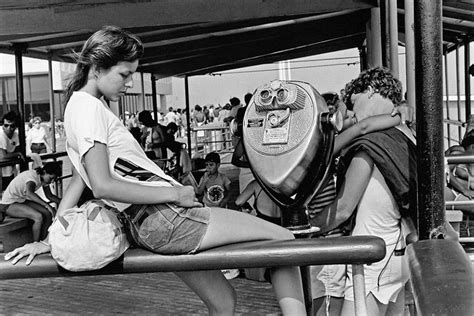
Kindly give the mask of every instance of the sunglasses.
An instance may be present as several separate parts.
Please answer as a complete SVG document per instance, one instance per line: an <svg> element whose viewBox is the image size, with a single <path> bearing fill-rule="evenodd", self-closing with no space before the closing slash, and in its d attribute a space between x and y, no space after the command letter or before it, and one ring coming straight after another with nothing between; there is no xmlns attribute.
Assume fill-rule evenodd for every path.
<svg viewBox="0 0 474 316"><path fill-rule="evenodd" d="M15 128L16 128L16 125L15 124L11 124L5 123L2 125L6 128L10 128L8 127Z"/></svg>

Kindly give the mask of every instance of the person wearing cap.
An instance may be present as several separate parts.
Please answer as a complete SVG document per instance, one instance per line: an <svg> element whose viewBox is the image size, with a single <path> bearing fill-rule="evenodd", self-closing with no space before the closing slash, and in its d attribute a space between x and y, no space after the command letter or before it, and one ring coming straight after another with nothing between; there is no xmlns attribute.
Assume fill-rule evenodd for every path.
<svg viewBox="0 0 474 316"><path fill-rule="evenodd" d="M220 162L220 158L219 154L215 152L208 153L205 158L206 170L199 183L197 190L197 195L203 195L203 202L205 206L214 207L226 207L229 197L229 193L231 181L227 176L219 172Z"/></svg>

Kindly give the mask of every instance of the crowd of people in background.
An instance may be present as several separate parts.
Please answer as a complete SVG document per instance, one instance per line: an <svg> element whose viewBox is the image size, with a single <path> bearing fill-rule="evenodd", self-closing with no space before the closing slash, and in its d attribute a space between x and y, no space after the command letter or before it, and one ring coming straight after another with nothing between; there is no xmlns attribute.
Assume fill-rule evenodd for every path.
<svg viewBox="0 0 474 316"><path fill-rule="evenodd" d="M308 205L311 221L314 225L322 228L320 237L348 235L375 235L383 238L387 246L387 256L378 263L374 263L366 273L367 302L369 310L375 315L402 311L403 291L408 278L405 272L406 259L393 254L400 244L404 234L401 223L412 209L398 203L403 194L413 195L411 183L416 181L416 174L408 174L408 166L396 166L403 170L398 174L387 170L395 166L382 167L389 159L378 160L371 155L372 136L378 141L385 140L387 135L396 141L384 142L383 156L394 147L403 161L416 159L416 139L409 127L394 117L403 103L401 96L401 83L385 69L378 68L366 71L348 84L340 93L327 93L323 95L330 112L340 111L344 120L344 130L337 135L334 146L334 154L341 157L341 163L345 163L345 173L334 175L332 180ZM44 239L61 199L52 193L49 186L61 173L55 163L42 164L38 155L51 151L48 134L40 117L36 116L31 119L26 135L26 153L35 161L31 169L19 173L15 166L2 166L2 188L4 192L0 205L0 223L5 216L29 218L33 221L33 233L35 241ZM183 175L191 172L190 161L184 143L179 141L185 134L188 124L186 114L182 109L169 107L167 113L157 113L156 119L153 112L146 110L134 113L125 112L120 119L148 157L169 175L182 183ZM320 266L313 270L312 281L314 304L317 313L349 314L353 307L351 268L347 266ZM235 201L240 210L275 224L280 225L281 210L252 176L241 138L236 134L233 144L232 164L240 168L240 192ZM229 205L231 180L220 171L221 157L216 151L204 156L205 170L199 180L192 183L196 196L204 206L226 209ZM189 125L193 128L215 123L227 125L234 119L241 121L253 94L246 93L243 105L238 97L232 97L224 107L211 105L200 106L196 104L190 113ZM10 111L2 119L3 125L0 132L0 159L25 159L19 150L18 116ZM447 199L456 200L474 198L470 165L457 165L448 170ZM468 131L460 146L450 148L447 154L473 152L474 132ZM393 189L390 180L408 177L404 187ZM223 271L226 278L231 279L240 274L235 269ZM340 214L337 221L329 223L327 219L336 211ZM46 198L39 196L36 192L42 186ZM337 180L348 185L344 185L336 184ZM352 141L358 137L360 144ZM345 226L350 219L350 226Z"/></svg>

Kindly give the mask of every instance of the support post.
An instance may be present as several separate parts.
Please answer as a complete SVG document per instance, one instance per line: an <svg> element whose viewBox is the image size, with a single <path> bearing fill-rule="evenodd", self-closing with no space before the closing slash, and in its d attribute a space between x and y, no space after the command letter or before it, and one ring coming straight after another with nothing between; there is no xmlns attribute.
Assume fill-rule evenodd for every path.
<svg viewBox="0 0 474 316"><path fill-rule="evenodd" d="M49 88L50 110L50 114L51 136L52 134L51 140L52 152L55 153L56 151L56 144L55 123L55 104L54 95L53 78L52 63L52 59L50 55L48 58L48 72Z"/></svg>
<svg viewBox="0 0 474 316"><path fill-rule="evenodd" d="M415 35L416 63L417 111L417 137L424 141L418 142L418 201L419 218L418 223L420 240L441 237L442 233L440 227L445 223L444 206L444 165L442 147L443 149L443 115L442 104L443 100L442 77L442 45L441 36L442 32L441 15L441 0L420 0L415 2Z"/></svg>
<svg viewBox="0 0 474 316"><path fill-rule="evenodd" d="M380 14L380 8L371 8L371 16L370 20L367 25L367 52L368 68L370 68L382 65L382 48L381 37Z"/></svg>
<svg viewBox="0 0 474 316"><path fill-rule="evenodd" d="M392 73L395 77L399 78L399 72L398 49L398 31L397 0L389 0L389 29L390 43L389 48L390 46L390 68Z"/></svg>
<svg viewBox="0 0 474 316"><path fill-rule="evenodd" d="M191 121L190 112L189 91L189 87L188 76L185 76L185 98L186 106L185 104L186 115L187 121L186 119L187 137L188 151L189 157L193 158L192 157L191 146ZM197 149L197 139L195 145Z"/></svg>
<svg viewBox="0 0 474 316"><path fill-rule="evenodd" d="M388 0L380 0L379 3L380 16L381 40L381 48L382 62L382 66L388 68L390 65L390 45L389 22L389 14L388 10L389 10Z"/></svg>
<svg viewBox="0 0 474 316"><path fill-rule="evenodd" d="M353 289L354 295L354 301L355 315L358 316L368 315L366 304L365 280L364 273L364 268L363 264L352 264Z"/></svg>
<svg viewBox="0 0 474 316"><path fill-rule="evenodd" d="M25 112L24 93L23 78L22 55L22 48L17 48L15 51L16 80L17 107L17 112L19 115L18 130L20 151L25 158L26 155L26 148L25 125ZM23 171L29 169L26 161L20 162L20 170Z"/></svg>
<svg viewBox="0 0 474 316"><path fill-rule="evenodd" d="M446 119L449 120L451 119L449 104L449 94L450 96L449 89L449 84L448 63L448 57L446 52L444 55L444 65L445 85L445 92L446 98L445 102L446 112ZM448 147L452 146L451 145L451 141L450 124L447 124L447 139Z"/></svg>
<svg viewBox="0 0 474 316"><path fill-rule="evenodd" d="M158 80L154 74L151 75L151 80L152 98L152 104L154 116L155 121L158 123L158 116L157 97L157 91L156 86L157 80Z"/></svg>
<svg viewBox="0 0 474 316"><path fill-rule="evenodd" d="M461 106L460 97L461 93L460 88L461 83L460 80L460 73L459 68L460 64L459 53L459 45L456 46L455 54L455 58L456 62L455 61L456 77L456 92L457 100L456 104L457 108L457 119L460 123L462 121L461 118ZM460 124L458 127L458 139L461 140L462 136L462 127Z"/></svg>
<svg viewBox="0 0 474 316"><path fill-rule="evenodd" d="M465 103L466 121L470 120L471 112L471 103L470 98L471 94L470 83L471 81L469 72L470 62L470 42L469 38L466 38L464 42L464 62L465 66L464 70L465 80Z"/></svg>
<svg viewBox="0 0 474 316"><path fill-rule="evenodd" d="M146 110L146 99L144 83L144 73L142 72L140 72L141 90L141 110Z"/></svg>
<svg viewBox="0 0 474 316"><path fill-rule="evenodd" d="M414 2L411 0L404 0L405 12L405 37L406 59L406 83L407 101L410 106L417 107L416 100L415 73L415 50L414 27Z"/></svg>
<svg viewBox="0 0 474 316"><path fill-rule="evenodd" d="M363 45L359 47L360 69L361 72L368 68L367 63L367 47L364 45Z"/></svg>

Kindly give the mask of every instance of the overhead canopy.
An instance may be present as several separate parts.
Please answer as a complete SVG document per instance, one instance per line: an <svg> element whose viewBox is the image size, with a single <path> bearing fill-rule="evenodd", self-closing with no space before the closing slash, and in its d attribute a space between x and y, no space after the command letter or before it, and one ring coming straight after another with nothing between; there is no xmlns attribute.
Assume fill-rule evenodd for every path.
<svg viewBox="0 0 474 316"><path fill-rule="evenodd" d="M25 56L62 61L72 61L72 50L79 50L84 41L96 30L107 24L120 26L140 36L145 44L145 55L140 62L139 71L155 74L157 77L196 75L295 58L362 46L366 36L366 24L370 17L370 9L377 6L378 0L321 0L317 1L303 0L270 0L266 1L244 0L221 1L211 0L83 0L69 1L44 0L2 0L0 4L0 53L11 53L20 49ZM443 2L443 37L445 50L450 50L460 42L472 39L474 32L474 5L471 0L447 1ZM403 32L403 1L398 1L399 29Z"/></svg>

